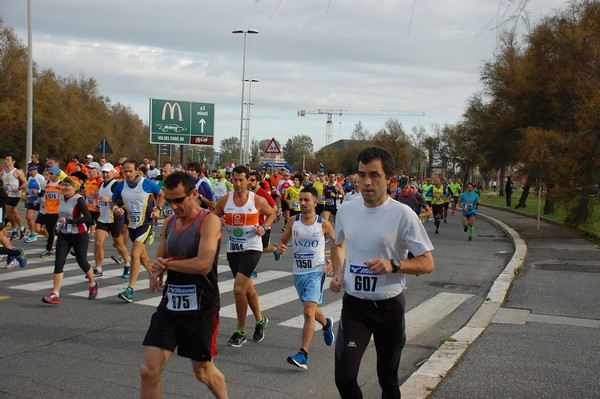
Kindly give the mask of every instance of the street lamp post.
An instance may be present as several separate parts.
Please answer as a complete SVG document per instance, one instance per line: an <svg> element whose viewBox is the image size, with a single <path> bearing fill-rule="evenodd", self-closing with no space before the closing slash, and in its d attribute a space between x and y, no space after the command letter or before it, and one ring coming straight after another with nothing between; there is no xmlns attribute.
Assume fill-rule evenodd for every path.
<svg viewBox="0 0 600 399"><path fill-rule="evenodd" d="M240 129L240 164L243 165L247 163L245 157L245 150L244 152L245 144L243 141L244 108L244 99L245 77L245 68L246 46L246 38L247 34L258 34L259 32L255 30L236 30L231 33L237 34L241 33L244 35L243 46L243 55L242 78L242 91L241 106Z"/></svg>
<svg viewBox="0 0 600 399"><path fill-rule="evenodd" d="M249 87L248 94L248 102L246 102L247 107L246 116L246 131L244 139L245 146L244 150L247 157L247 164L251 160L250 151L250 106L255 104L251 102L251 90L252 84L260 81L253 79L246 79L243 81L248 82Z"/></svg>

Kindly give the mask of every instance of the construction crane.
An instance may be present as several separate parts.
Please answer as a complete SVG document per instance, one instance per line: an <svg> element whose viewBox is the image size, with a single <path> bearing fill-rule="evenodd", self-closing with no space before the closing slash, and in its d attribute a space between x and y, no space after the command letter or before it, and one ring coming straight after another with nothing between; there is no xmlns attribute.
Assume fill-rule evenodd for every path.
<svg viewBox="0 0 600 399"><path fill-rule="evenodd" d="M425 112L405 111L395 112L391 111L371 110L357 110L335 109L317 109L312 111L302 110L298 110L298 116L303 117L309 114L327 115L326 128L326 146L332 143L332 125L333 127L332 119L333 115L337 115L341 116L345 114L348 115L377 115L400 116L425 116Z"/></svg>

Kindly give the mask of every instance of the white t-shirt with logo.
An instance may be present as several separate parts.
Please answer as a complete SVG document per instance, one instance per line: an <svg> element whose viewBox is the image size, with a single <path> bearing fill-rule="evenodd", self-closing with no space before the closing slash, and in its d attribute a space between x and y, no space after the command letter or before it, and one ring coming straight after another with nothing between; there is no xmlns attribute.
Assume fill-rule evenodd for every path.
<svg viewBox="0 0 600 399"><path fill-rule="evenodd" d="M415 257L433 250L433 246L424 227L415 213L408 207L388 197L387 201L378 207L374 208L367 208L362 200L352 201L338 209L335 226L335 242L339 244L346 240L346 257L344 275L344 287L347 293L361 299L376 300L382 300L394 297L402 293L406 286L405 275L401 273L389 273L382 275L373 274L364 263L369 260L377 258L402 260L407 258L409 250Z"/></svg>

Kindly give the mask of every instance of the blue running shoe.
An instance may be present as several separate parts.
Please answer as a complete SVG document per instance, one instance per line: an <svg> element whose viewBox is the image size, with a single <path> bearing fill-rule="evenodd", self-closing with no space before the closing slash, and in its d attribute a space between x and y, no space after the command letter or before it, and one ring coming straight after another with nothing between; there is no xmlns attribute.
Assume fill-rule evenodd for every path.
<svg viewBox="0 0 600 399"><path fill-rule="evenodd" d="M19 264L20 268L25 268L27 261L24 251L22 248L17 248L17 251L19 251L19 255L16 258Z"/></svg>
<svg viewBox="0 0 600 399"><path fill-rule="evenodd" d="M306 355L302 352L304 351L298 351L295 355L289 356L287 359L288 363L289 363L299 368L306 370L307 368L308 361Z"/></svg>
<svg viewBox="0 0 600 399"><path fill-rule="evenodd" d="M130 278L130 274L131 268L130 266L125 266L124 269L123 273L121 277L125 279L126 279Z"/></svg>
<svg viewBox="0 0 600 399"><path fill-rule="evenodd" d="M323 333L324 341L327 346L329 346L333 345L335 337L334 338L333 327L333 321L331 317L327 317L326 320L327 320L327 324L323 329Z"/></svg>
<svg viewBox="0 0 600 399"><path fill-rule="evenodd" d="M130 287L127 287L124 291L118 294L117 297L129 303L132 303L133 301L134 290Z"/></svg>
<svg viewBox="0 0 600 399"><path fill-rule="evenodd" d="M34 242L38 240L37 235L36 233L33 233L27 237L24 241L25 243L29 243Z"/></svg>

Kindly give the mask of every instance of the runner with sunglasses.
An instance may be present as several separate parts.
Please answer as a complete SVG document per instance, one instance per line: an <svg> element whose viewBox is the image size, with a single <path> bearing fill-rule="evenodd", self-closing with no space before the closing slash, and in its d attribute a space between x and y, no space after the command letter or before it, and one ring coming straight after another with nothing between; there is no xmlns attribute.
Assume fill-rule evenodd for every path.
<svg viewBox="0 0 600 399"><path fill-rule="evenodd" d="M217 354L216 339L219 323L219 310L220 306L217 273L221 225L219 219L208 210L200 208L197 203L198 196L193 179L188 173L176 172L167 177L163 188L166 200L172 205L174 214L165 221L156 257L153 263L150 284L152 291L163 290L163 297L151 319L151 323L143 342L146 347L146 353L141 369L141 398L162 397L161 386L161 375L176 347L180 356L190 358L195 377L207 386L216 398L228 398L225 377L212 361ZM166 282L162 282L166 271Z"/></svg>

